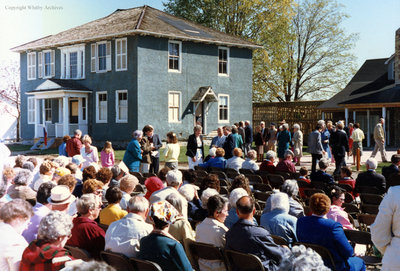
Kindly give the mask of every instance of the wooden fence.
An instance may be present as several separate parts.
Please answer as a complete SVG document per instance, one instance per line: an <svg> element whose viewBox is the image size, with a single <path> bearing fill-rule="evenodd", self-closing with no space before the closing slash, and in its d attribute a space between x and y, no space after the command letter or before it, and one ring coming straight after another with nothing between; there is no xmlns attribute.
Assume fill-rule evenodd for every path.
<svg viewBox="0 0 400 271"><path fill-rule="evenodd" d="M322 110L316 108L325 101L299 101L295 102L275 102L253 103L253 128L262 121L266 122L266 127L268 127L272 121L278 125L280 121L284 120L288 123L291 130L293 124L297 123L299 124L304 135L304 143L306 144L308 135L315 127L317 123L322 117ZM332 119L331 113L325 113L325 119Z"/></svg>

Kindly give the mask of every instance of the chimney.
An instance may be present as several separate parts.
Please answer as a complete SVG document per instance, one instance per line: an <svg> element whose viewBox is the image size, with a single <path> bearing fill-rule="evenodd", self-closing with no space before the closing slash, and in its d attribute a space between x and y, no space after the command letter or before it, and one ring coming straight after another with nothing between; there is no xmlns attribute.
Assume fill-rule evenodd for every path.
<svg viewBox="0 0 400 271"><path fill-rule="evenodd" d="M395 79L395 85L400 85L400 28L396 31L395 40L395 57L394 61Z"/></svg>

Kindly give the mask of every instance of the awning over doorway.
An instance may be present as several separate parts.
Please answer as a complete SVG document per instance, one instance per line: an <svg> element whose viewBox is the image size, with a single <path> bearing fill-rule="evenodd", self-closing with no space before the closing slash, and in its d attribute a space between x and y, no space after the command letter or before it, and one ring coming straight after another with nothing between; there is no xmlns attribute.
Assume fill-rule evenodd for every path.
<svg viewBox="0 0 400 271"><path fill-rule="evenodd" d="M59 98L67 96L68 97L86 97L88 93L91 93L92 91L85 87L72 80L52 79L48 79L41 84L35 89L31 91L26 92L27 95L31 95L36 96L34 97L38 99L51 98Z"/></svg>
<svg viewBox="0 0 400 271"><path fill-rule="evenodd" d="M212 102L216 102L218 101L218 97L217 96L211 87L212 86L208 86L204 87L200 87L193 97L192 96L191 102L195 103L199 103L205 101L209 103Z"/></svg>

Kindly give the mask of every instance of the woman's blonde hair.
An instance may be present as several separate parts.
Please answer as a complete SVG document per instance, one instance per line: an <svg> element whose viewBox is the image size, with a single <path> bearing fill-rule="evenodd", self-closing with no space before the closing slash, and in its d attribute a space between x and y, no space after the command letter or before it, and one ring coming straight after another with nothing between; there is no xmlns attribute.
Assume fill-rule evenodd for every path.
<svg viewBox="0 0 400 271"><path fill-rule="evenodd" d="M88 142L90 144L92 144L92 140L90 136L86 134L86 135L83 136L82 141L83 143Z"/></svg>
<svg viewBox="0 0 400 271"><path fill-rule="evenodd" d="M109 153L113 152L114 151L112 147L112 142L108 141L106 141L104 146L102 150L103 151L108 154Z"/></svg>

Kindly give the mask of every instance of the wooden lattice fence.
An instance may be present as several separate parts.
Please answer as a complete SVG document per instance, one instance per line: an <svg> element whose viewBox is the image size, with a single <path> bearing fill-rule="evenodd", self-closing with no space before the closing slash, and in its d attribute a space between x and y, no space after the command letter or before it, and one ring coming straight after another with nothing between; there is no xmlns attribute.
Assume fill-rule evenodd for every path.
<svg viewBox="0 0 400 271"><path fill-rule="evenodd" d="M299 124L304 135L304 142L306 145L308 134L314 129L317 122L319 120L322 118L322 110L316 108L325 101L298 101L296 102L273 102L257 103L253 103L253 122L254 126L258 125L261 121L265 121L267 128L272 121L278 125L279 121L285 120L290 126L290 131L293 124L297 123ZM330 115L329 117L325 112L325 119L331 119Z"/></svg>

